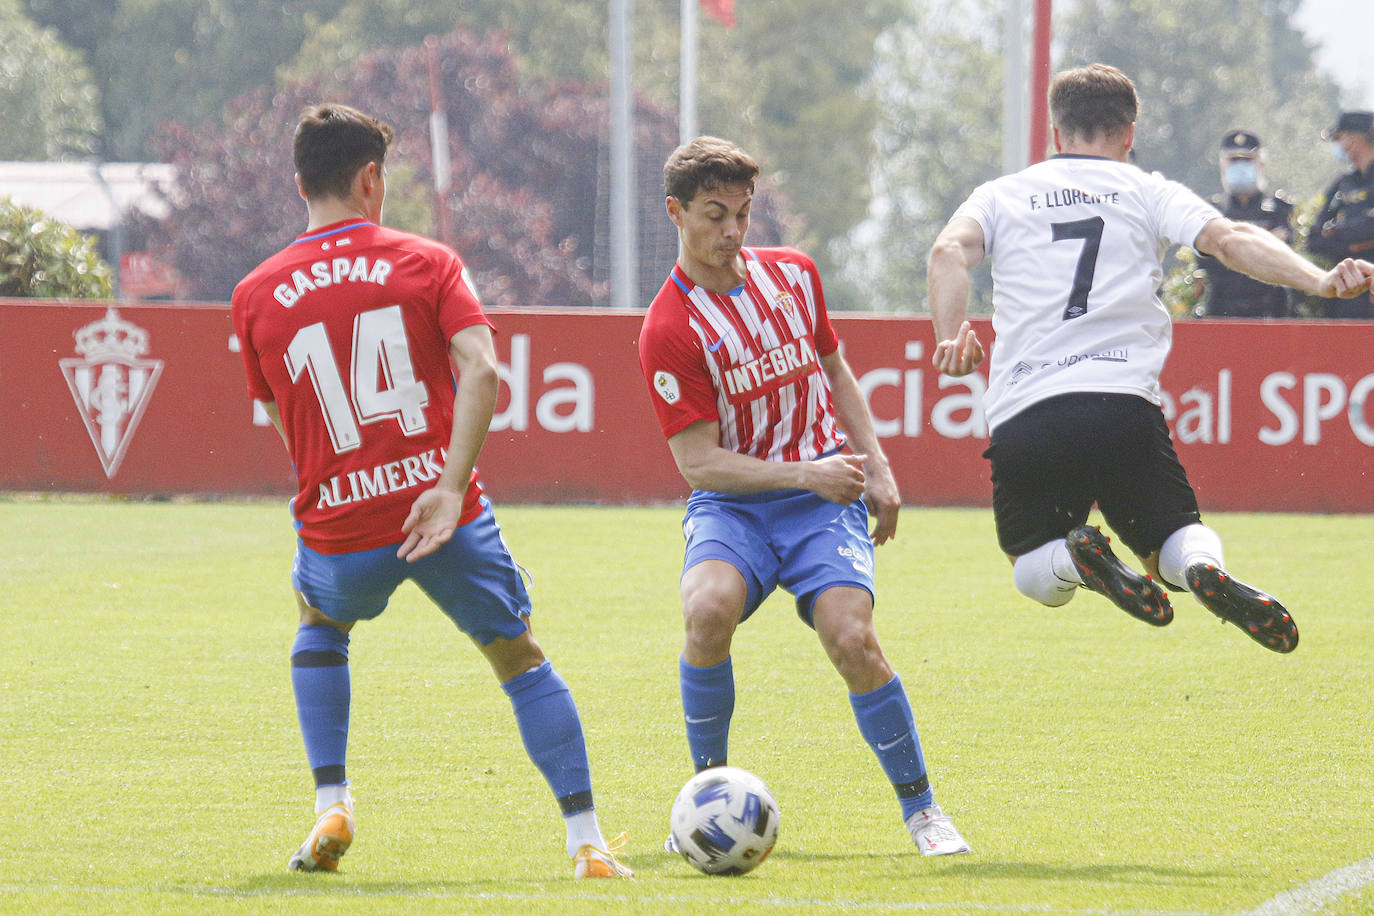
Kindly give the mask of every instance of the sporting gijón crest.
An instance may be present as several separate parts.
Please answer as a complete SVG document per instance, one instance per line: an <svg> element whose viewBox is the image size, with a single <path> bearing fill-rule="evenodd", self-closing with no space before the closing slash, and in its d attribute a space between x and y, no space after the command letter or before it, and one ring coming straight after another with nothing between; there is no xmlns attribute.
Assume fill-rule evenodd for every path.
<svg viewBox="0 0 1374 916"><path fill-rule="evenodd" d="M164 367L163 360L144 358L149 350L147 331L121 318L114 308L109 308L104 318L80 328L73 334L77 358L62 358L59 363L107 477L113 478L122 462Z"/></svg>

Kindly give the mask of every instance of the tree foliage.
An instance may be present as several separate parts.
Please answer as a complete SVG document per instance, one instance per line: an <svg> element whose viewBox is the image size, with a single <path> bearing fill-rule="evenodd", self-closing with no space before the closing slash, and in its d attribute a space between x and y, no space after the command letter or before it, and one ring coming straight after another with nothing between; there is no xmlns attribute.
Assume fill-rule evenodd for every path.
<svg viewBox="0 0 1374 916"><path fill-rule="evenodd" d="M1142 104L1135 139L1139 165L1185 184L1204 196L1220 191L1218 156L1220 137L1239 127L1259 133L1268 150L1270 183L1303 197L1320 191L1336 170L1319 133L1332 119L1338 105L1336 86L1316 71L1310 48L1288 22L1297 5L1293 0L1158 0L1149 4L1120 0L1104 0L1078 5L1060 27L1064 45L1060 68L1100 61L1121 68L1135 83Z"/></svg>
<svg viewBox="0 0 1374 916"><path fill-rule="evenodd" d="M1286 187L1299 198L1319 192L1335 171L1318 133L1335 111L1335 88L1315 70L1309 47L1289 22L1298 0L1104 0L1075 4L1055 24L1062 49L1055 70L1101 61L1119 67L1134 80L1142 103L1135 136L1139 164L1188 185L1205 198L1219 191L1218 148L1223 133L1240 126L1260 133L1268 147L1271 187ZM925 258L937 232L973 188L1001 172L1001 6L994 0L968 0L954 5L916 0L905 19L889 28L879 41L871 87L878 105L877 154L872 163L875 213L850 236L850 269L877 308L924 307ZM991 307L986 273L975 274L975 308Z"/></svg>
<svg viewBox="0 0 1374 916"><path fill-rule="evenodd" d="M40 28L28 17L17 0L0 0L0 48L5 49L0 62L0 122L5 128L0 134L0 159L21 160L69 160L87 157L95 150L101 123L98 108L98 94L80 53L63 44L55 32Z"/></svg>
<svg viewBox="0 0 1374 916"><path fill-rule="evenodd" d="M164 151L194 174L219 174L236 182L202 217L242 225L240 197L278 220L225 237L181 221L188 238L232 238L244 248L210 254L168 236L182 263L207 269L200 294L223 294L229 273L281 241L282 228L300 222L293 189L264 194L280 177L255 173L267 161L281 167L286 149L263 161L262 135L280 143L300 104L326 97L372 106L403 129L407 151L394 165L390 214L425 232L430 177L423 120L425 79L418 48L425 35L452 35L455 25L503 52L495 89L446 83L455 153L455 195L448 201L462 226L477 227L468 256L488 258L487 279L512 297L554 295L567 302L602 302L606 281L606 88L609 75L607 4L602 0L207 0L22 0L28 15L83 53L101 92L96 116L89 86L79 58L52 39L5 41L29 54L44 43L62 65L0 97L44 113L31 122L5 110L8 142L30 142L52 123L78 154L89 152L103 112L105 157L140 160ZM784 238L807 249L822 266L832 307L911 307L924 297L924 249L954 204L1000 165L1000 21L1003 5L995 0L859 0L839 7L830 0L738 0L734 27L701 18L698 89L699 131L734 139L757 156L775 193L761 199L752 242ZM1118 65L1136 80L1143 102L1137 138L1140 162L1209 195L1219 189L1215 147L1224 130L1243 126L1261 133L1269 149L1271 183L1302 199L1321 190L1338 170L1316 135L1336 110L1336 88L1315 70L1311 46L1291 22L1301 0L1102 0L1063 5L1056 19L1057 68L1099 60ZM643 300L651 292L675 249L662 213L658 168L677 141L673 115L679 99L680 0L639 0L634 5L634 77L646 119L637 126ZM193 164L193 151L224 159ZM517 119L508 131L493 126L506 115ZM535 272L552 272L543 287L531 278ZM38 72L29 62L6 74ZM390 80L390 94L367 88ZM19 0L0 0L2 15Z"/></svg>
<svg viewBox="0 0 1374 916"><path fill-rule="evenodd" d="M99 258L97 241L64 224L52 220L39 211L0 198L0 297L66 298L108 298L111 294L111 269Z"/></svg>
<svg viewBox="0 0 1374 916"><path fill-rule="evenodd" d="M870 88L879 116L874 135L877 149L869 176L877 204L870 219L857 229L847 244L846 270L870 307L882 310L925 309L925 269L928 250L950 215L976 185L1000 175L1001 119L1001 46L996 16L1001 4L991 0L952 6L929 0L921 0L909 17L887 29L877 42L874 74ZM977 297L986 307L989 283L985 272L978 276ZM909 53L919 44L922 54Z"/></svg>
<svg viewBox="0 0 1374 916"><path fill-rule="evenodd" d="M765 175L774 180L788 202L788 242L808 249L827 281L827 301L832 308L867 308L871 305L845 279L840 265L847 250L842 245L854 225L865 218L873 195L868 171L876 153L874 130L878 123L878 105L866 91L875 55L875 42L884 29L901 18L909 4L900 0L857 0L839 7L831 0L753 0L736 4L736 25L730 29L703 15L698 78L699 132L716 134L740 143L758 159ZM679 0L637 5L636 29L643 22L650 31L636 63L636 78L654 98L678 100ZM904 53L924 57L930 50L918 39Z"/></svg>
<svg viewBox="0 0 1374 916"><path fill-rule="evenodd" d="M457 230L452 242L472 268L485 301L492 304L598 305L606 299L604 235L607 105L603 95L571 83L523 83L503 39L459 30L438 40L451 154L452 190L445 201ZM256 91L236 100L218 130L169 125L160 141L164 154L181 169L182 183L170 217L154 230L153 242L195 286L195 296L222 299L252 266L285 244L303 224L304 211L293 184L289 142L297 116L308 104L329 100L345 102L383 117L397 127L397 141L387 164L393 175L389 194L408 214L425 215L425 207L414 205L432 185L425 48L414 46L398 51L368 52L339 82L319 78L293 81L274 93ZM661 212L661 198L642 201L641 254L663 268L641 288L641 301L648 302L676 253L676 234ZM670 114L642 105L636 118L642 143L670 144L676 128ZM658 181L656 174L640 174L641 186ZM402 227L433 233L428 224Z"/></svg>
<svg viewBox="0 0 1374 916"><path fill-rule="evenodd" d="M334 15L313 25L295 57L279 71L284 77L304 77L326 72L342 73L369 52L383 48L398 48L421 43L428 36L464 29L478 34L499 33L505 37L522 78L595 83L607 79L607 13L605 1L569 0L553 4L543 0L431 0L425 4L407 0L345 0Z"/></svg>
<svg viewBox="0 0 1374 916"><path fill-rule="evenodd" d="M175 119L190 124L217 116L228 101L248 89L270 85L275 68L294 57L311 26L335 13L342 0L224 0L26 0L33 19L60 31L68 44L85 50L101 92L99 102L106 128L102 156L114 160L145 160L153 154L152 138L159 124Z"/></svg>

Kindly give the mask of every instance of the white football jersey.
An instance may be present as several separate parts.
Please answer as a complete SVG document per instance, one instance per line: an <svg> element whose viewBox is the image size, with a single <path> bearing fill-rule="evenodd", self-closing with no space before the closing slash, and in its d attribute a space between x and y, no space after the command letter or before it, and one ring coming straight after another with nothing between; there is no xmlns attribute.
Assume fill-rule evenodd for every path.
<svg viewBox="0 0 1374 916"><path fill-rule="evenodd" d="M1204 225L1221 214L1185 186L1129 164L1103 158L1060 155L980 186L953 215L974 218L982 228L994 283L994 334L985 412L990 429L1038 400L1070 392L1129 393L1160 403L1159 376L1171 345L1171 317L1156 293L1162 278L1162 257L1172 244L1192 245Z"/></svg>

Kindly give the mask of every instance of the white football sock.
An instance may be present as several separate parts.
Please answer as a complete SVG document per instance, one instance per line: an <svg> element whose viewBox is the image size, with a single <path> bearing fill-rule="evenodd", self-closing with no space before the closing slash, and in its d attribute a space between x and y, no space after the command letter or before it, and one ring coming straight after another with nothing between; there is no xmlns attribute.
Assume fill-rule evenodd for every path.
<svg viewBox="0 0 1374 916"><path fill-rule="evenodd" d="M567 850L569 857L573 857L582 846L590 844L601 850L606 850L606 843L600 828L594 808L564 816L567 834Z"/></svg>
<svg viewBox="0 0 1374 916"><path fill-rule="evenodd" d="M317 786L316 791L315 814L320 814L335 804L341 802L346 803L351 811L352 801L348 783Z"/></svg>
<svg viewBox="0 0 1374 916"><path fill-rule="evenodd" d="M1197 562L1206 562L1224 570L1224 561L1221 541L1216 532L1204 525L1198 523L1188 525L1177 530L1166 539L1160 550L1159 565L1160 574L1166 583L1178 587L1187 587L1186 572L1187 568Z"/></svg>
<svg viewBox="0 0 1374 916"><path fill-rule="evenodd" d="M1013 568L1013 580L1016 588L1024 595L1047 606L1056 607L1064 605L1071 600L1082 581L1074 565L1065 539L1056 539L1016 558Z"/></svg>

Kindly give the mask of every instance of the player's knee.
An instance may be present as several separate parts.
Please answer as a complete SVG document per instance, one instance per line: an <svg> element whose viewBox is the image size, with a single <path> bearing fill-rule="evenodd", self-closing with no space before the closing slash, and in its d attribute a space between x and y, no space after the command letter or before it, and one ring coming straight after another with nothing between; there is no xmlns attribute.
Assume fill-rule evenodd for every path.
<svg viewBox="0 0 1374 916"><path fill-rule="evenodd" d="M711 654L722 646L728 647L740 616L727 606L718 604L709 605L696 604L684 607L684 628L688 644Z"/></svg>
<svg viewBox="0 0 1374 916"><path fill-rule="evenodd" d="M880 645L872 620L871 613L839 613L832 607L823 607L818 604L813 617L818 637L835 667L848 683L872 683L878 687L892 676L891 669Z"/></svg>
<svg viewBox="0 0 1374 916"><path fill-rule="evenodd" d="M1013 582L1018 591L1027 597L1049 607L1058 607L1067 604L1077 591L1077 584L1067 582L1055 575L1047 555L1042 555L1046 548L1040 548L1016 558L1013 564Z"/></svg>
<svg viewBox="0 0 1374 916"><path fill-rule="evenodd" d="M343 622L332 619L311 604L298 589L295 594L299 612L299 621L302 626L329 626L347 634L354 627L354 622Z"/></svg>
<svg viewBox="0 0 1374 916"><path fill-rule="evenodd" d="M689 630L717 631L732 632L743 614L745 597L741 591L713 579L695 583L683 592L683 606L684 622Z"/></svg>
<svg viewBox="0 0 1374 916"><path fill-rule="evenodd" d="M855 632L844 634L827 648L833 664L851 693L860 694L876 689L892 679L894 672L871 629L866 633Z"/></svg>
<svg viewBox="0 0 1374 916"><path fill-rule="evenodd" d="M512 639L495 639L484 645L478 645L491 666L499 682L504 683L530 670L540 667L546 659L540 647L527 630L522 636Z"/></svg>
<svg viewBox="0 0 1374 916"><path fill-rule="evenodd" d="M844 629L830 637L826 649L838 666L845 670L864 671L876 670L884 665L886 660L873 628L852 627Z"/></svg>

